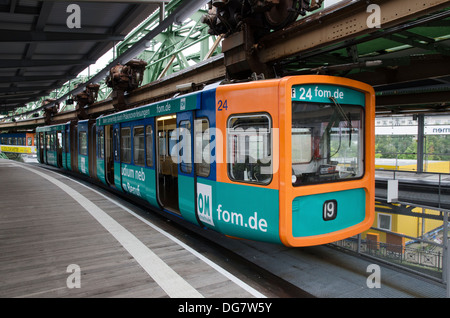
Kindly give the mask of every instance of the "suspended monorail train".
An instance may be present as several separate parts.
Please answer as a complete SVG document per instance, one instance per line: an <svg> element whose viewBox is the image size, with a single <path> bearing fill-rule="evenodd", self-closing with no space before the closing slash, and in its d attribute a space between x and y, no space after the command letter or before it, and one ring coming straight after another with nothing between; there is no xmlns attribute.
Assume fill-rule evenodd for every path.
<svg viewBox="0 0 450 318"><path fill-rule="evenodd" d="M176 215L199 226L219 232L231 237L283 244L287 246L307 246L324 244L353 236L370 228L374 219L374 137L375 95L372 87L356 81L337 77L308 75L234 84L207 86L202 90L159 102L87 120L37 128L38 160L42 163L84 174L117 190L145 200L151 208Z"/></svg>

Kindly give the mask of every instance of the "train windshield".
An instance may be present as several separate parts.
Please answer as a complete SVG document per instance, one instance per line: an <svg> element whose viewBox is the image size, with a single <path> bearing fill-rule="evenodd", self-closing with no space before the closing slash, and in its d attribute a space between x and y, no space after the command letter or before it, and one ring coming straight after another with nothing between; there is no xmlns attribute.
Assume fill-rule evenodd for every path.
<svg viewBox="0 0 450 318"><path fill-rule="evenodd" d="M363 125L364 111L363 106L340 104L334 99L330 98L328 103L320 103L296 101L292 100L292 182L294 186L332 182L360 178L364 172L363 158L364 150L364 132Z"/></svg>

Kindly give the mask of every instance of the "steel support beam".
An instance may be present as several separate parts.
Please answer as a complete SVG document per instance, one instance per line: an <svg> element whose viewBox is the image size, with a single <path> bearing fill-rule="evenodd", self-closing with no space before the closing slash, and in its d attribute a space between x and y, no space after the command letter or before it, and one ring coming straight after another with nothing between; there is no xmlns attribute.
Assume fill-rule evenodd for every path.
<svg viewBox="0 0 450 318"><path fill-rule="evenodd" d="M362 81L374 86L415 81L424 79L444 77L450 75L450 60L447 56L439 55L421 55L395 59L388 59L383 61L383 67L377 68L370 71L365 71L349 75L348 77L357 80Z"/></svg>
<svg viewBox="0 0 450 318"><path fill-rule="evenodd" d="M291 56L303 54L339 43L348 46L346 41L353 40L359 37L373 33L380 29L369 28L367 21L370 15L367 11L368 1L347 1L338 6L334 6L314 14L297 22L288 28L281 31L272 33L260 42L259 58L261 63L271 63ZM379 5L381 12L381 26L383 30L394 27L424 16L429 13L436 12L450 6L450 0L435 0L431 1L415 0L377 0L369 3ZM377 36L384 36L381 30ZM332 47L329 50L337 49Z"/></svg>
<svg viewBox="0 0 450 318"><path fill-rule="evenodd" d="M423 166L424 162L424 140L425 136L424 131L425 121L424 116L425 115L422 114L418 115L418 126L417 147L417 173L420 173L419 174L424 172Z"/></svg>

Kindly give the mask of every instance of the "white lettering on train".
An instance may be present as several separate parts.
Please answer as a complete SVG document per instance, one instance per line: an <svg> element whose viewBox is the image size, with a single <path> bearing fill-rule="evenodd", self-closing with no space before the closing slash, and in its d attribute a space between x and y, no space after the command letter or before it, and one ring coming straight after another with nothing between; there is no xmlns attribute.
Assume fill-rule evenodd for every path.
<svg viewBox="0 0 450 318"><path fill-rule="evenodd" d="M224 209L222 210L223 205L219 203L217 210L218 220L235 225L244 227L263 232L267 232L268 225L266 220L262 218L258 218L258 212L255 211L252 216L248 217L248 221L244 223L244 217L242 213L236 212L230 212Z"/></svg>
<svg viewBox="0 0 450 318"><path fill-rule="evenodd" d="M126 165L124 165L121 169L121 175L124 177L126 177L144 182L145 180L145 172L143 168L138 169L140 170L135 170L132 168L130 168Z"/></svg>

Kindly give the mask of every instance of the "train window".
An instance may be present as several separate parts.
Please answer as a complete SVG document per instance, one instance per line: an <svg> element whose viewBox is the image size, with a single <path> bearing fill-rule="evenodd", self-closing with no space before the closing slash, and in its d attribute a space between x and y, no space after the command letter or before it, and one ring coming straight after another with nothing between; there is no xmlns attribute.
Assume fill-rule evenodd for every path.
<svg viewBox="0 0 450 318"><path fill-rule="evenodd" d="M233 116L229 118L227 126L228 164L228 173L231 180L261 184L269 184L272 179L272 154L271 131L271 120L269 116L265 114L260 114L256 115L243 115Z"/></svg>
<svg viewBox="0 0 450 318"><path fill-rule="evenodd" d="M292 128L292 144L297 146L292 148L292 160L293 164L307 163L312 160L312 128Z"/></svg>
<svg viewBox="0 0 450 318"><path fill-rule="evenodd" d="M102 129L98 131L98 138L97 140L98 144L97 149L98 147L98 156L100 159L104 159L105 146L104 144L105 140L104 136L104 132L103 127Z"/></svg>
<svg viewBox="0 0 450 318"><path fill-rule="evenodd" d="M27 137L27 146L32 146L32 137Z"/></svg>
<svg viewBox="0 0 450 318"><path fill-rule="evenodd" d="M40 144L39 145L42 150L43 150L45 146L44 139L45 141L44 137L44 133L42 132L40 132L39 135Z"/></svg>
<svg viewBox="0 0 450 318"><path fill-rule="evenodd" d="M178 149L178 154L180 157L180 170L185 173L191 173L192 171L191 146L192 148L191 139L191 125L190 121L186 120L187 121L181 121L179 125L179 133L178 140L179 138Z"/></svg>
<svg viewBox="0 0 450 318"><path fill-rule="evenodd" d="M55 137L53 133L51 133L50 136L50 149L51 151L55 151L56 147L55 146Z"/></svg>
<svg viewBox="0 0 450 318"><path fill-rule="evenodd" d="M128 127L124 128L121 128L121 142L120 146L121 158L121 162L126 163L131 163L131 129Z"/></svg>
<svg viewBox="0 0 450 318"><path fill-rule="evenodd" d="M58 131L57 133L56 146L56 150L61 150L63 147L63 136L61 131Z"/></svg>
<svg viewBox="0 0 450 318"><path fill-rule="evenodd" d="M167 155L166 144L166 131L159 131L159 152L160 156L165 156Z"/></svg>
<svg viewBox="0 0 450 318"><path fill-rule="evenodd" d="M204 118L194 120L195 147L194 154L194 159L196 174L199 176L207 177L210 173L210 164L211 160L210 156L210 142L209 123L208 119Z"/></svg>
<svg viewBox="0 0 450 318"><path fill-rule="evenodd" d="M153 167L153 129L151 125L147 125L149 126L146 126L146 154L147 166L151 167L152 165Z"/></svg>
<svg viewBox="0 0 450 318"><path fill-rule="evenodd" d="M141 166L144 166L145 160L145 143L144 126L137 126L139 127L134 127L133 132L133 137L134 143L133 141L134 155L134 164Z"/></svg>
<svg viewBox="0 0 450 318"><path fill-rule="evenodd" d="M168 130L168 153L165 155L170 156L172 156L174 162L177 162L178 155L176 151L177 139L177 133L175 129L171 130Z"/></svg>
<svg viewBox="0 0 450 318"><path fill-rule="evenodd" d="M332 102L328 103L319 103L292 101L292 181L294 186L299 186L307 184L314 184L359 178L363 175L363 160L364 138L363 121L364 115L362 106L340 104Z"/></svg>
<svg viewBox="0 0 450 318"><path fill-rule="evenodd" d="M81 155L87 156L88 152L87 134L86 131L80 131L79 134L79 151Z"/></svg>

